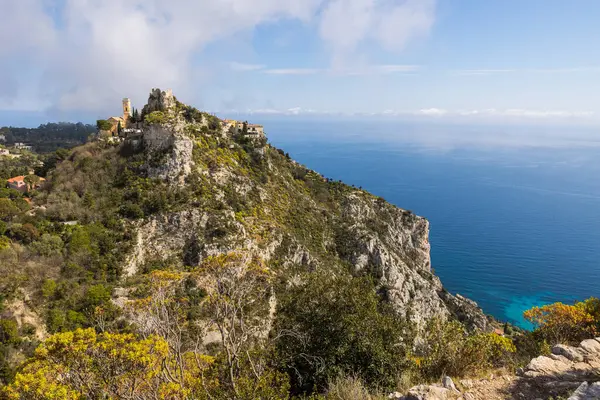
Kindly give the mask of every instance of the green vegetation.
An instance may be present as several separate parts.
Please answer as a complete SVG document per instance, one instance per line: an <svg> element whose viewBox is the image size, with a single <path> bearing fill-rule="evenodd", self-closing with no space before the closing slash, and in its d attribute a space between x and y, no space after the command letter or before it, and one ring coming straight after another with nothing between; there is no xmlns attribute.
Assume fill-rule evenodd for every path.
<svg viewBox="0 0 600 400"><path fill-rule="evenodd" d="M487 373L497 368L514 369L558 341L575 342L599 333L600 304L595 298L573 306L555 305L529 310L526 315L538 328L530 333L506 327L506 336L468 330L457 321L433 319L418 330L413 319L394 310L388 301L388 290L379 280L381 272L369 264L359 272L350 264L363 235L370 234L385 242L390 219L414 223L419 218L407 211L400 212L379 197L324 177L290 160L289 155L263 141L236 135L222 137L218 118L176 102L175 118L159 110L143 116L147 124L164 124L170 117L186 123L183 130L192 142L193 169L170 183L156 177L151 170L165 166L175 146L149 154L127 142L115 147L102 142L91 142L69 151L60 149L43 157L31 154L1 165L6 176L34 168L48 183L27 193L31 204L17 191L0 188L0 383L4 385L0 397L11 399L148 398L181 399L368 399L418 383L438 380L444 374L459 377ZM163 233L165 242L172 243L182 231L190 234L180 248L153 251L147 237L138 237L138 227L147 226L156 235L168 220L175 228ZM346 214L350 200L371 210L359 232ZM27 323L13 317L15 310L26 310ZM192 213L199 222L191 227L186 224ZM28 177L29 184L34 187L36 178ZM138 260L137 271L129 268Z"/></svg>
<svg viewBox="0 0 600 400"><path fill-rule="evenodd" d="M112 124L107 120L100 119L102 120L97 120L96 125L98 131L107 131L112 129Z"/></svg>
<svg viewBox="0 0 600 400"><path fill-rule="evenodd" d="M555 343L578 344L580 341L600 335L600 300L596 298L591 298L581 302L577 302L573 305L569 305L561 303L556 303L540 307L535 307L525 312L524 317L534 324L536 328L534 332L535 338L539 341L543 341L547 343Z"/></svg>
<svg viewBox="0 0 600 400"><path fill-rule="evenodd" d="M60 123L49 123L40 125L36 128L0 127L0 135L5 135L6 139L6 145L11 146L15 143L20 142L30 144L36 152L41 153L52 152L60 148L70 148L85 143L90 135L96 133L96 126L88 124L78 123L58 122Z"/></svg>
<svg viewBox="0 0 600 400"><path fill-rule="evenodd" d="M371 387L393 388L397 377L408 365L406 361L407 343L402 341L410 336L406 324L384 303L376 296L374 284L366 278L353 278L348 275L333 276L323 273L307 275L305 284L287 289L280 300L276 330L286 333L276 342L284 367L292 379L294 389L299 392L305 392L315 388L325 390L328 382L340 376L355 376Z"/></svg>
<svg viewBox="0 0 600 400"><path fill-rule="evenodd" d="M167 117L163 112L159 111L155 111L145 116L145 122L149 124L163 124L167 121Z"/></svg>

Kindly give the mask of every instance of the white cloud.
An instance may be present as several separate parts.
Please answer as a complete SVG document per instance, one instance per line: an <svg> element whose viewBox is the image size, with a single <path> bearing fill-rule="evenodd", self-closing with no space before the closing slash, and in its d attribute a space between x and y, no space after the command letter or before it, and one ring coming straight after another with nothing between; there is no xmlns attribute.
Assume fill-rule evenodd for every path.
<svg viewBox="0 0 600 400"><path fill-rule="evenodd" d="M372 75L381 74L404 73L413 73L420 69L418 65L368 65L360 67L355 66L351 68L339 69L325 68L321 69L317 68L268 68L264 65L250 64L231 62L230 67L233 71L242 72L255 71L275 75L309 75L321 73L327 73L333 75Z"/></svg>
<svg viewBox="0 0 600 400"><path fill-rule="evenodd" d="M252 114L306 115L310 114L333 115L362 116L382 116L403 118L408 117L437 118L443 118L449 120L454 120L464 118L471 120L476 119L493 121L512 120L528 120L589 119L597 116L595 112L586 111L548 110L518 109L506 109L500 110L492 108L487 109L459 110L451 110L439 108L427 108L409 111L402 111L389 109L378 112L363 113L359 112L341 113L340 111L326 110L317 111L317 110L295 107L287 109L268 109L248 110L245 112Z"/></svg>
<svg viewBox="0 0 600 400"><path fill-rule="evenodd" d="M336 64L342 67L354 60L356 49L370 41L375 41L390 50L402 50L411 39L428 33L434 23L436 0L406 0L402 2L391 0L332 0L325 6L320 23L320 35L331 46Z"/></svg>
<svg viewBox="0 0 600 400"><path fill-rule="evenodd" d="M74 109L103 111L115 104L124 94L137 95L145 94L151 86L172 87L180 97L197 96L199 79L210 81L210 76L220 72L200 70L195 64L208 44L252 30L258 25L288 19L295 19L318 26L323 39L334 49L334 57L340 52L353 52L364 40L373 40L386 47L401 49L408 39L426 32L433 20L434 0L407 0L398 5L392 0L168 0L63 0L0 0L0 64L4 66L0 79L0 108L6 108L9 103L23 100L24 94L34 98L39 106L49 104L60 110ZM313 74L318 70L292 68L266 70L263 65L231 63L229 68L236 71L263 71L272 74Z"/></svg>
<svg viewBox="0 0 600 400"><path fill-rule="evenodd" d="M533 119L564 118L587 118L594 117L596 113L589 111L546 110L518 109L508 109L500 110L492 108L486 109L460 110L456 111L434 108L419 110L413 113L417 115L440 117L457 117L502 118Z"/></svg>
<svg viewBox="0 0 600 400"><path fill-rule="evenodd" d="M262 72L267 74L278 75L311 75L320 72L320 69L307 68L290 68L286 69L267 69Z"/></svg>
<svg viewBox="0 0 600 400"><path fill-rule="evenodd" d="M19 76L42 75L40 80L29 84L36 87L37 94L44 94L58 109L83 109L96 110L115 102L126 93L146 93L152 86L171 87L180 95L195 93L196 89L189 81L199 75L192 66L192 59L208 44L273 20L288 18L306 20L314 17L321 0L284 1L276 0L168 0L65 0L63 5L53 11L61 22L55 23L44 11L48 0L0 0L2 11L0 15L0 63L6 65L7 61L26 53L47 55L36 59L36 63L21 59L21 70L9 77L15 86Z"/></svg>
<svg viewBox="0 0 600 400"><path fill-rule="evenodd" d="M569 67L567 68L536 68L514 69L465 69L450 71L453 73L459 75L486 75L514 73L537 74L556 74L579 73L596 73L600 72L600 67Z"/></svg>
<svg viewBox="0 0 600 400"><path fill-rule="evenodd" d="M438 117L443 116L448 114L448 111L444 109L432 108L428 108L430 109L422 109L416 112L416 114L421 115Z"/></svg>
<svg viewBox="0 0 600 400"><path fill-rule="evenodd" d="M260 70L265 68L265 65L259 64L249 64L236 62L232 62L229 64L230 68L234 71L244 72L249 71L255 71Z"/></svg>
<svg viewBox="0 0 600 400"><path fill-rule="evenodd" d="M329 70L330 73L337 75L381 75L397 73L405 74L409 73L413 73L419 70L420 67L416 65L393 65L375 65L355 66L348 68L337 68Z"/></svg>
<svg viewBox="0 0 600 400"><path fill-rule="evenodd" d="M452 71L455 73L459 75L483 75L500 74L516 72L516 70L514 69L468 69L464 70L460 70Z"/></svg>

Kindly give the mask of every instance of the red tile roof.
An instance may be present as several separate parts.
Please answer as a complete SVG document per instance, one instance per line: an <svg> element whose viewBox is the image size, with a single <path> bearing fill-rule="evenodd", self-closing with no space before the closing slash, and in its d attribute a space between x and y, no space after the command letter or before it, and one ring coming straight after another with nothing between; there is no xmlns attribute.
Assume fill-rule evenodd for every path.
<svg viewBox="0 0 600 400"><path fill-rule="evenodd" d="M8 179L8 182L11 183L20 182L24 181L25 176L18 176Z"/></svg>

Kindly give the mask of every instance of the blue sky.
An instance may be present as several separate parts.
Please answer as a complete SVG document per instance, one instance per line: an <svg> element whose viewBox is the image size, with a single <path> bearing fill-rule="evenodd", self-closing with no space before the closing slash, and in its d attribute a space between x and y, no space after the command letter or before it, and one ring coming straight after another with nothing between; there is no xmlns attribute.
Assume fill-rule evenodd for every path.
<svg viewBox="0 0 600 400"><path fill-rule="evenodd" d="M121 97L131 97L135 105L142 106L151 87L171 87L180 100L223 115L236 112L264 114L370 114L401 118L443 119L448 121L600 124L600 53L596 48L600 32L600 2L593 0L335 0L169 0L0 0L0 61L4 67L0 80L0 125L36 119L91 120L119 112Z"/></svg>

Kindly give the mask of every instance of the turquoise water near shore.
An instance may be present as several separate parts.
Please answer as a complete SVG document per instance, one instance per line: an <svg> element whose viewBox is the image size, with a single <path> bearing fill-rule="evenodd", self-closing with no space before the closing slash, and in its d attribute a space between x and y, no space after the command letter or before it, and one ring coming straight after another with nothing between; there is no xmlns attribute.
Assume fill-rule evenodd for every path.
<svg viewBox="0 0 600 400"><path fill-rule="evenodd" d="M304 120L297 118L262 120L271 143L289 152L293 158L328 177L365 188L402 208L409 209L429 220L431 224L432 265L448 290L474 299L485 311L499 319L529 327L522 317L522 312L532 306L557 301L572 301L600 295L600 173L600 135L592 130L564 131L549 128L477 127L407 124L383 120Z"/></svg>

